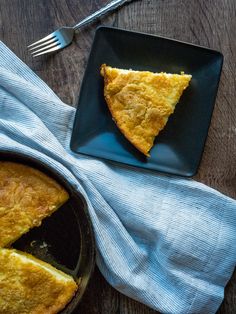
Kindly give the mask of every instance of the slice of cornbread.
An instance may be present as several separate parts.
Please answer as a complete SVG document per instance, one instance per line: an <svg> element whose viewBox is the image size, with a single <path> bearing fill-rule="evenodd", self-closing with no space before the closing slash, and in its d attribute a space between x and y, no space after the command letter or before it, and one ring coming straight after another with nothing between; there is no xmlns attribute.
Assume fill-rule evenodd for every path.
<svg viewBox="0 0 236 314"><path fill-rule="evenodd" d="M146 71L136 71L113 68L104 64L101 67L101 74L104 78L104 95L108 106L113 118L120 130L129 141L140 151L147 156L149 156L149 152L153 145L155 138L167 123L169 117L174 111L175 107L179 100L183 92L188 86L192 76L184 74L153 73Z"/></svg>
<svg viewBox="0 0 236 314"><path fill-rule="evenodd" d="M53 314L57 313L64 308L67 303L72 299L78 287L76 283L72 277L60 271L48 264L39 260L28 254L12 249L0 249L0 313L9 314Z"/></svg>
<svg viewBox="0 0 236 314"><path fill-rule="evenodd" d="M50 215L64 203L69 197L69 196L65 189L54 180L38 170L19 163L0 161L0 247L5 247L11 244L32 227L39 226L44 218Z"/></svg>

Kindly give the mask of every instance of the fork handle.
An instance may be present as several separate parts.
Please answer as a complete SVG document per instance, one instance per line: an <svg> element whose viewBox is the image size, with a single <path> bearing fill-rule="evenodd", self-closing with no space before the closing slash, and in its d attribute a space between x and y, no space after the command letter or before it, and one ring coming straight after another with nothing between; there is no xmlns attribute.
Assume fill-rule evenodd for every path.
<svg viewBox="0 0 236 314"><path fill-rule="evenodd" d="M76 30L92 22L110 12L128 2L133 1L131 0L113 0L104 7L87 17L74 26L73 29Z"/></svg>

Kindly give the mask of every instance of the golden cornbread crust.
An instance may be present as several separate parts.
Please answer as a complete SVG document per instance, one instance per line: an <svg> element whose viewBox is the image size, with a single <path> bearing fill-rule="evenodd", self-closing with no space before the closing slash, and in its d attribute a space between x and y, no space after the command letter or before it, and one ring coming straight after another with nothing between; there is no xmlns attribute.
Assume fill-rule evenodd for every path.
<svg viewBox="0 0 236 314"><path fill-rule="evenodd" d="M104 95L108 106L113 118L120 130L129 141L140 151L147 156L149 156L149 152L153 145L155 138L167 123L169 117L174 111L175 107L179 100L183 92L188 86L192 75L180 74L154 73L146 71L137 71L117 69L103 64L101 67L101 74L104 78Z"/></svg>
<svg viewBox="0 0 236 314"><path fill-rule="evenodd" d="M64 308L67 303L72 299L78 287L73 278L56 269L50 265L37 259L32 256L13 249L0 249L0 314L53 314L57 313Z"/></svg>
<svg viewBox="0 0 236 314"><path fill-rule="evenodd" d="M69 197L69 196L65 189L62 187L55 181L43 173L35 169L22 164L12 162L0 161L0 247L4 247L8 246L18 239L20 236L29 231L30 228L40 225L42 221L45 217L49 216L65 202Z"/></svg>

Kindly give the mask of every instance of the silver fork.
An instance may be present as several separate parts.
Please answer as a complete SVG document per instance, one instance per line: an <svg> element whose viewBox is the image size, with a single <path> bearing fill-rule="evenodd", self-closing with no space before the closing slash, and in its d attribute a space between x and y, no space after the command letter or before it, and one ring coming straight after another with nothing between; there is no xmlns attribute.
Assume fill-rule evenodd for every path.
<svg viewBox="0 0 236 314"><path fill-rule="evenodd" d="M69 45L72 41L76 30L92 22L115 9L119 7L127 2L131 2L133 0L113 0L104 7L89 16L74 26L72 27L62 27L43 38L35 42L28 46L29 49L34 57L45 54L53 52L64 48Z"/></svg>

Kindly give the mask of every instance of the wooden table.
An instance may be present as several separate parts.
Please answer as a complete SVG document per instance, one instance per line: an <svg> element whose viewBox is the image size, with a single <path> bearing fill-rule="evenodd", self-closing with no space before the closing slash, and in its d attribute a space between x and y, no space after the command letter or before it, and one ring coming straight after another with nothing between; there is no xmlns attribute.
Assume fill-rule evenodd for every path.
<svg viewBox="0 0 236 314"><path fill-rule="evenodd" d="M103 24L165 36L209 47L223 52L225 59L217 100L201 165L196 179L236 199L236 85L235 76L236 54L236 0L148 0L136 1L89 27L79 32L74 43L62 52L51 56L33 59L26 50L26 46L30 43L63 25L72 25L107 3L107 0L0 0L0 38L24 61L68 104L75 105L77 100L82 78L96 26ZM126 314L149 314L157 312L118 293L106 283L97 268L77 313L86 314L113 314L117 313ZM236 313L236 272L226 288L225 298L218 313L223 314Z"/></svg>

